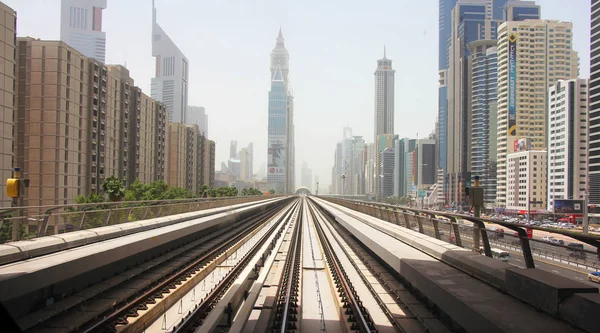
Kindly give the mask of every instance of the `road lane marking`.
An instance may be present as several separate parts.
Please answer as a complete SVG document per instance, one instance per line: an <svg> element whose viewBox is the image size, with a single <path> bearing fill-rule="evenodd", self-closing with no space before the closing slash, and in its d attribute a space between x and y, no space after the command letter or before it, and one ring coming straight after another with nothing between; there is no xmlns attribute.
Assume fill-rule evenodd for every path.
<svg viewBox="0 0 600 333"><path fill-rule="evenodd" d="M554 270L551 271L555 273L557 274L560 274L558 271Z"/></svg>

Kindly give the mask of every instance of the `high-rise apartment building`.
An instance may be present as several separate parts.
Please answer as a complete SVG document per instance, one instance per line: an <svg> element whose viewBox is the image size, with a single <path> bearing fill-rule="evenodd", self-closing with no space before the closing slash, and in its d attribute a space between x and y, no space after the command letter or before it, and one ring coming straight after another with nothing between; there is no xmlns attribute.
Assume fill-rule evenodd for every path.
<svg viewBox="0 0 600 333"><path fill-rule="evenodd" d="M471 97L470 112L471 118L470 129L471 151L470 167L472 176L478 176L480 180L480 186L483 187L485 205L492 206L496 200L496 186L497 122L497 57L496 40L479 40L468 44L470 54L468 62L471 80L469 93Z"/></svg>
<svg viewBox="0 0 600 333"><path fill-rule="evenodd" d="M394 148L390 147L384 149L380 154L380 159L379 172L380 176L379 183L379 197L389 197L393 195L393 187L394 183L393 179L394 171L395 159L395 155Z"/></svg>
<svg viewBox="0 0 600 333"><path fill-rule="evenodd" d="M591 38L590 42L591 46L590 55L589 111L589 187L589 204L600 205L600 0L591 0Z"/></svg>
<svg viewBox="0 0 600 333"><path fill-rule="evenodd" d="M186 124L195 124L199 127L201 134L208 138L208 116L204 107L198 106L187 106L187 111Z"/></svg>
<svg viewBox="0 0 600 333"><path fill-rule="evenodd" d="M498 27L498 107L497 111L498 117L497 129L498 133L497 152L497 206L508 206L507 191L507 155L514 151L513 141L522 138L530 139L533 150L545 150L547 143L548 88L560 80L578 78L578 55L573 49L572 23L546 20L529 20L516 22L505 22Z"/></svg>
<svg viewBox="0 0 600 333"><path fill-rule="evenodd" d="M284 38L280 29L275 48L271 54L271 89L269 93L269 98L268 149L268 173L267 178L269 189L274 189L276 193L290 193L294 191L295 187L295 159L293 109L293 96L288 78L289 70L289 55L285 47Z"/></svg>
<svg viewBox="0 0 600 333"><path fill-rule="evenodd" d="M155 74L151 81L151 97L162 102L167 106L169 122L184 123L190 123L187 119L188 91L188 86L189 64L188 60L178 47L164 31L157 22L156 11L153 0L152 7L153 12L152 19L152 56L155 57Z"/></svg>
<svg viewBox="0 0 600 333"><path fill-rule="evenodd" d="M408 150L413 151L415 144L415 140L411 140L407 138L403 138L401 139L397 139L394 145L395 152L394 175L394 191L393 196L400 198L407 196L406 169L407 168L406 161L406 154Z"/></svg>
<svg viewBox="0 0 600 333"><path fill-rule="evenodd" d="M133 87L131 91L132 103L129 127L129 131L131 138L129 141L129 153L131 166L128 169L128 173L126 182L130 184L137 180L143 183L147 183L160 180L165 180L167 131L168 125L166 106L162 103L152 99L147 95L143 93L139 87Z"/></svg>
<svg viewBox="0 0 600 333"><path fill-rule="evenodd" d="M377 180L376 175L376 151L377 151L375 143L369 143L365 145L363 152L364 176L364 193L370 197L376 196L376 186L375 184Z"/></svg>
<svg viewBox="0 0 600 333"><path fill-rule="evenodd" d="M206 139L201 133L197 125L192 125L177 123L169 123L168 142L167 184L170 186L185 188L197 194L202 185L212 186L214 182L214 142Z"/></svg>
<svg viewBox="0 0 600 333"><path fill-rule="evenodd" d="M584 199L583 195L587 189L588 161L588 79L572 79L570 80L560 80L549 89L548 138L548 196L547 200L548 210L552 211L554 207L554 199Z"/></svg>
<svg viewBox="0 0 600 333"><path fill-rule="evenodd" d="M507 154L507 180L506 201L505 208L511 210L522 212L531 209L532 213L536 211L546 209L546 174L546 151L528 150Z"/></svg>
<svg viewBox="0 0 600 333"><path fill-rule="evenodd" d="M86 195L90 193L91 171L90 161L91 153L90 136L92 114L90 107L92 78L89 71L91 62L84 55L60 41L43 41L20 37L17 41L18 47L17 73L18 83L17 111L15 117L15 135L16 139L15 164L21 168L23 178L30 180L23 203L24 206L59 205L72 203L76 195Z"/></svg>
<svg viewBox="0 0 600 333"><path fill-rule="evenodd" d="M523 21L529 19L541 19L541 10L540 6L535 4L535 1L508 1L504 9L504 21Z"/></svg>
<svg viewBox="0 0 600 333"><path fill-rule="evenodd" d="M102 31L102 11L107 8L107 0L61 0L61 16L60 39L70 46L74 48L88 58L93 58L103 63L105 62L106 44L106 33Z"/></svg>
<svg viewBox="0 0 600 333"><path fill-rule="evenodd" d="M24 177L31 180L25 196L25 205L55 205L72 203L75 196L101 192L101 184L106 177L113 176L121 178L127 186L137 179L144 182L165 179L165 143L166 113L164 105L147 97L134 85L127 69L121 66L106 65L93 58L88 58L62 41L45 41L29 38L19 38L17 76L19 80L15 132L16 147L15 163L22 168Z"/></svg>
<svg viewBox="0 0 600 333"><path fill-rule="evenodd" d="M253 179L254 177L254 167L253 169L254 161L254 146L253 142L250 142L247 147L248 157L247 169L247 173L249 177L249 179Z"/></svg>
<svg viewBox="0 0 600 333"><path fill-rule="evenodd" d="M16 119L15 106L15 71L16 61L15 57L16 19L16 13L14 10L0 2L0 43L1 49L5 51L0 54L0 61L3 65L0 69L0 110L0 153L0 207L10 207L12 199L6 196L6 179L12 176L13 167L21 167L17 163L13 163L14 157L13 153L16 149L13 132Z"/></svg>

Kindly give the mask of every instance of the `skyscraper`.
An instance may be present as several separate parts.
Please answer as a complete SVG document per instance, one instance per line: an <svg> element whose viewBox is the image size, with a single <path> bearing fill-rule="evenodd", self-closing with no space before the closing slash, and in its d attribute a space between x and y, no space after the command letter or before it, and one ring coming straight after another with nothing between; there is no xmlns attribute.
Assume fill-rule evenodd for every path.
<svg viewBox="0 0 600 333"><path fill-rule="evenodd" d="M187 116L189 63L187 59L177 46L163 30L157 22L156 10L153 0L152 31L152 56L156 59L155 70L155 74L151 81L151 97L162 102L167 106L169 122L184 123L189 123Z"/></svg>
<svg viewBox="0 0 600 333"><path fill-rule="evenodd" d="M106 33L102 31L102 11L107 8L107 0L61 0L61 20L60 39L89 58L94 58L101 62L105 63L106 41Z"/></svg>
<svg viewBox="0 0 600 333"><path fill-rule="evenodd" d="M268 112L269 116L268 129L268 173L267 180L269 189L274 189L278 194L286 193L290 193L294 191L295 170L294 165L295 160L294 145L293 100L293 96L288 78L289 70L289 55L284 43L284 39L280 28L275 48L271 54L271 89L269 93L269 107Z"/></svg>
<svg viewBox="0 0 600 333"><path fill-rule="evenodd" d="M375 139L378 135L385 134L394 134L394 92L395 70L392 69L392 61L386 57L386 51L384 46L384 53L383 58L377 61L377 68L374 74L375 76L375 114L374 112Z"/></svg>
<svg viewBox="0 0 600 333"><path fill-rule="evenodd" d="M312 171L305 162L304 162L302 166L301 173L301 186L305 187L312 191L313 189L313 181Z"/></svg>
<svg viewBox="0 0 600 333"><path fill-rule="evenodd" d="M547 142L548 88L560 80L578 77L578 54L573 49L572 23L546 20L528 20L517 22L506 22L498 27L498 113L497 172L497 206L507 206L507 155L514 152L514 141L521 138L530 139L533 150L541 151L546 149ZM536 54L535 63L531 61L530 54Z"/></svg>
<svg viewBox="0 0 600 333"><path fill-rule="evenodd" d="M470 126L471 142L471 157L470 164L472 176L479 176L481 186L484 190L484 202L489 205L494 205L496 198L496 186L497 122L497 40L479 40L468 44L470 53L468 68L471 74L469 93L471 97L471 122Z"/></svg>
<svg viewBox="0 0 600 333"><path fill-rule="evenodd" d="M548 135L548 152L547 156L548 164L548 196L547 200L548 210L554 210L554 199L583 199L583 195L587 188L588 134L588 79L572 79L570 80L560 80L549 89L549 96Z"/></svg>
<svg viewBox="0 0 600 333"><path fill-rule="evenodd" d="M439 24L438 47L438 63L439 77L438 100L438 132L436 136L439 156L438 157L438 167L442 169L444 176L446 172L447 146L446 142L447 138L447 128L448 86L447 77L449 64L448 63L448 45L451 34L451 14L452 10L456 4L457 0L439 0ZM405 196L406 194L401 195Z"/></svg>
<svg viewBox="0 0 600 333"><path fill-rule="evenodd" d="M597 32L600 30L600 0L592 0L591 5L591 35L590 66L589 99L590 103L589 122L590 120L589 135L589 204L600 205L600 125L600 87L600 33Z"/></svg>
<svg viewBox="0 0 600 333"><path fill-rule="evenodd" d="M482 39L496 39L497 26L502 22L502 8L507 0L483 1L459 1L451 11L451 31L448 48L448 67L446 80L448 89L447 98L446 137L445 141L446 157L446 170L444 190L448 202L458 208L465 203L465 193L464 188L470 184L470 155L471 151L470 104L468 92L469 72L467 71L470 52L467 44Z"/></svg>
<svg viewBox="0 0 600 333"><path fill-rule="evenodd" d="M237 142L236 140L232 140L230 143L230 155L229 153L230 158L234 158L236 157L238 153L237 148Z"/></svg>
<svg viewBox="0 0 600 333"><path fill-rule="evenodd" d="M447 202L459 207L466 204L465 188L471 184L471 155L473 151L471 133L473 114L471 90L472 73L469 69L469 59L471 52L468 46L472 42L482 40L496 40L498 35L498 26L503 23L505 19L513 19L517 20L539 18L539 6L530 1L526 2L499 0L459 0L451 11L450 35L448 41L448 69L440 71L440 84L447 87L445 104L440 100L441 112L446 105L446 115L439 115L440 126L445 127L437 131L441 141L440 154L445 150L446 158L440 158L440 165L446 170L443 188Z"/></svg>

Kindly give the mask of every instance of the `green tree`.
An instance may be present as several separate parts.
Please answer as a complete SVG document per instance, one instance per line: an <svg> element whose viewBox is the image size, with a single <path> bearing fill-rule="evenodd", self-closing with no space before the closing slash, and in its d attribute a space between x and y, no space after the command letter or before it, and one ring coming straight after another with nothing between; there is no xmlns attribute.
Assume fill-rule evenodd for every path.
<svg viewBox="0 0 600 333"><path fill-rule="evenodd" d="M199 196L204 198L209 196L209 195L211 188L207 185L202 185L200 188L199 192Z"/></svg>
<svg viewBox="0 0 600 333"><path fill-rule="evenodd" d="M166 191L162 194L162 198L160 199L180 199L193 198L194 194L189 190L185 188L177 187L171 187Z"/></svg>
<svg viewBox="0 0 600 333"><path fill-rule="evenodd" d="M110 201L120 201L125 195L125 188L121 179L119 179L113 176L109 176L111 177L106 178L102 184L102 188L104 192L108 194Z"/></svg>
<svg viewBox="0 0 600 333"><path fill-rule="evenodd" d="M275 190L274 189L270 189L272 190L269 190L269 192L271 195L275 194Z"/></svg>
<svg viewBox="0 0 600 333"><path fill-rule="evenodd" d="M12 228L13 220L7 220L13 216L9 214L0 219L0 244L6 243L12 239ZM30 237L27 233L26 226L20 223L19 234L19 240L26 239Z"/></svg>
<svg viewBox="0 0 600 333"><path fill-rule="evenodd" d="M249 191L248 190L250 189L246 188L243 188L241 194L242 196L246 196L249 195Z"/></svg>

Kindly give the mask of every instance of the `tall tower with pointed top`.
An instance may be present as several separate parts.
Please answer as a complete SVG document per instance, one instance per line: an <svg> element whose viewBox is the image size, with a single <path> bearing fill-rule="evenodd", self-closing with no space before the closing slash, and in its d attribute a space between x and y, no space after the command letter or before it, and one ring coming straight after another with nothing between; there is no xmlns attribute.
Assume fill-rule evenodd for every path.
<svg viewBox="0 0 600 333"><path fill-rule="evenodd" d="M269 188L274 190L278 194L292 193L295 188L295 167L293 109L293 98L290 87L289 80L289 55L285 47L283 35L281 29L277 38L276 45L271 54L270 68L271 74L271 90L269 91L268 124L268 160L267 181Z"/></svg>
<svg viewBox="0 0 600 333"><path fill-rule="evenodd" d="M161 27L157 21L156 9L152 0L152 56L156 59L155 68L155 74L151 81L151 97L164 103L167 107L169 122L182 123L193 123L194 117L188 117L187 113L188 97L188 84L189 64L188 60L182 52Z"/></svg>
<svg viewBox="0 0 600 333"><path fill-rule="evenodd" d="M375 102L374 123L375 129L374 133L376 142L378 136L382 134L394 134L394 92L395 72L392 68L392 61L386 57L386 49L384 45L383 58L377 61L377 68L374 74L375 76Z"/></svg>

